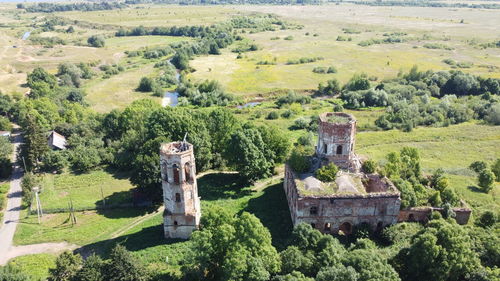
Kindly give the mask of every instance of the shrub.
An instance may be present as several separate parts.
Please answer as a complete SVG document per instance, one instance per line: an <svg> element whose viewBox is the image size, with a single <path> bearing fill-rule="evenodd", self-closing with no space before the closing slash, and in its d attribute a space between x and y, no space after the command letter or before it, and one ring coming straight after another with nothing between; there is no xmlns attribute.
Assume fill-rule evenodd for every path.
<svg viewBox="0 0 500 281"><path fill-rule="evenodd" d="M376 165L375 161L371 160L367 160L363 162L362 167L362 168L365 172L370 174L375 172L376 170Z"/></svg>
<svg viewBox="0 0 500 281"><path fill-rule="evenodd" d="M152 78L146 77L142 77L141 79L138 87L137 90L143 92L152 92L155 87L155 82Z"/></svg>
<svg viewBox="0 0 500 281"><path fill-rule="evenodd" d="M470 169L476 173L479 173L484 170L487 169L487 163L483 161L474 161L476 162L471 163L469 167L469 169Z"/></svg>
<svg viewBox="0 0 500 281"><path fill-rule="evenodd" d="M494 163L491 168L492 171L495 175L497 183L498 182L500 182L500 158L498 158Z"/></svg>
<svg viewBox="0 0 500 281"><path fill-rule="evenodd" d="M94 35L90 37L89 37L87 41L88 44L93 47L100 48L105 46L105 40L103 36L99 35Z"/></svg>
<svg viewBox="0 0 500 281"><path fill-rule="evenodd" d="M313 144L314 134L311 132L306 133L306 134L299 137L297 142L298 142L299 145L306 146L312 146Z"/></svg>
<svg viewBox="0 0 500 281"><path fill-rule="evenodd" d="M330 163L330 164L324 166L317 170L315 174L316 178L324 182L330 182L335 180L336 179L336 175L339 169L338 168L334 163Z"/></svg>
<svg viewBox="0 0 500 281"><path fill-rule="evenodd" d="M272 111L267 115L266 119L270 120L274 120L279 118L279 115L277 111Z"/></svg>
<svg viewBox="0 0 500 281"><path fill-rule="evenodd" d="M489 210L485 212L481 214L481 215L476 223L478 225L485 228L485 227L489 227L494 225L497 221L497 215L492 211Z"/></svg>
<svg viewBox="0 0 500 281"><path fill-rule="evenodd" d="M495 178L495 176L491 170L487 169L485 169L480 172L478 176L478 184L483 190L486 193L493 189L493 185Z"/></svg>
<svg viewBox="0 0 500 281"><path fill-rule="evenodd" d="M306 148L307 147L302 146L298 146L293 149L288 161L288 163L293 171L300 173L306 172L310 169L311 165L310 158L309 159L310 154Z"/></svg>

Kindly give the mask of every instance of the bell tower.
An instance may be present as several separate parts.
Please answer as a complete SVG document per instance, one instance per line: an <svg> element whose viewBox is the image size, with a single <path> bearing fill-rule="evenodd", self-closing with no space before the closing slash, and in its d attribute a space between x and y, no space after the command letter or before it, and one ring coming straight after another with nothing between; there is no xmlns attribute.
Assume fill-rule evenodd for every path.
<svg viewBox="0 0 500 281"><path fill-rule="evenodd" d="M183 142L162 143L160 150L160 162L162 182L163 196L165 209L164 214L164 233L166 238L177 238L188 239L193 231L198 229L201 215L200 202L198 195L195 165L195 160L193 152L193 146L183 140Z"/></svg>

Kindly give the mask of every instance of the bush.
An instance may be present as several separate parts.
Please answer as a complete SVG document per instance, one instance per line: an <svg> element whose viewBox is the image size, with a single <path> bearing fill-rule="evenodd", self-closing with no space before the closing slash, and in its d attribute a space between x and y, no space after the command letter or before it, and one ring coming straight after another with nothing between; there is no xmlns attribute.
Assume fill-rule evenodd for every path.
<svg viewBox="0 0 500 281"><path fill-rule="evenodd" d="M0 116L0 131L11 131L12 129L12 125L9 120L9 119L5 118L7 117Z"/></svg>
<svg viewBox="0 0 500 281"><path fill-rule="evenodd" d="M299 137L297 142L298 142L299 145L306 146L312 146L313 144L314 134L311 132L306 133L306 134Z"/></svg>
<svg viewBox="0 0 500 281"><path fill-rule="evenodd" d="M64 151L48 151L50 152L46 153L44 157L42 166L45 171L50 172L55 172L59 173L63 172L64 168L68 166L68 161Z"/></svg>
<svg viewBox="0 0 500 281"><path fill-rule="evenodd" d="M487 169L485 169L480 172L478 176L478 184L482 189L485 193L487 193L493 189L493 185L495 178L495 176L491 170Z"/></svg>
<svg viewBox="0 0 500 281"><path fill-rule="evenodd" d="M266 119L271 120L275 120L279 118L279 115L277 111L272 111L267 115Z"/></svg>
<svg viewBox="0 0 500 281"><path fill-rule="evenodd" d="M12 172L12 164L9 158L0 158L0 179L5 179L9 178Z"/></svg>
<svg viewBox="0 0 500 281"><path fill-rule="evenodd" d="M362 165L362 169L367 173L371 174L375 172L376 170L376 165L375 161L371 160L366 160Z"/></svg>
<svg viewBox="0 0 500 281"><path fill-rule="evenodd" d="M288 161L289 166L290 165L291 169L295 171L295 172L302 173L306 172L310 169L311 165L310 159L309 157L311 153L309 153L307 149L303 146L298 146L293 149Z"/></svg>
<svg viewBox="0 0 500 281"><path fill-rule="evenodd" d="M100 48L105 46L105 40L103 36L99 35L94 35L90 37L89 37L87 41L88 44L93 47Z"/></svg>
<svg viewBox="0 0 500 281"><path fill-rule="evenodd" d="M138 87L137 90L143 92L151 92L154 90L155 86L155 82L152 78L146 77L142 77L141 79Z"/></svg>
<svg viewBox="0 0 500 281"><path fill-rule="evenodd" d="M498 158L494 163L491 168L491 170L495 175L497 183L498 182L500 182L500 158Z"/></svg>
<svg viewBox="0 0 500 281"><path fill-rule="evenodd" d="M330 163L330 164L324 166L317 170L315 174L316 178L324 182L331 182L335 180L336 178L337 173L339 169L338 168L334 163Z"/></svg>
<svg viewBox="0 0 500 281"><path fill-rule="evenodd" d="M497 221L497 215L492 211L487 211L483 213L482 213L477 222L475 223L478 225L484 228L493 226Z"/></svg>

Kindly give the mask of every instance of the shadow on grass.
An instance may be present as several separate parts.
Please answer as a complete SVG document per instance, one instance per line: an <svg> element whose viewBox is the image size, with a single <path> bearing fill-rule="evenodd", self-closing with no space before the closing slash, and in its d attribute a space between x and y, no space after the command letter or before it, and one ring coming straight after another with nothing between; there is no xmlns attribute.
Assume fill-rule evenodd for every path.
<svg viewBox="0 0 500 281"><path fill-rule="evenodd" d="M201 199L209 201L221 199L235 199L243 197L250 195L253 191L249 188L244 188L247 186L242 183L238 174L212 173L214 174L208 174L203 176L197 180L198 186L198 192Z"/></svg>
<svg viewBox="0 0 500 281"><path fill-rule="evenodd" d="M467 188L472 191L474 192L483 193L484 193L484 191L478 187L476 186L468 186Z"/></svg>
<svg viewBox="0 0 500 281"><path fill-rule="evenodd" d="M273 241L273 245L279 250L283 250L286 246L291 235L293 228L287 201L283 188L283 182L281 182L270 186L263 190L263 195L249 200L248 205L243 211L250 212L260 219L263 225L268 228L271 233Z"/></svg>
<svg viewBox="0 0 500 281"><path fill-rule="evenodd" d="M147 227L138 232L126 235L111 239L101 241L86 245L76 250L76 252L81 254L82 256L86 257L93 253L106 257L108 256L111 250L116 244L120 244L130 251L137 251L160 245L165 245L177 243L186 240L176 239L165 239L163 235L163 225L159 223L159 225Z"/></svg>
<svg viewBox="0 0 500 281"><path fill-rule="evenodd" d="M142 216L149 213L156 211L156 207L150 206L152 207L137 207L115 208L101 208L97 209L97 214L102 215L107 218L113 219L124 218L128 218Z"/></svg>

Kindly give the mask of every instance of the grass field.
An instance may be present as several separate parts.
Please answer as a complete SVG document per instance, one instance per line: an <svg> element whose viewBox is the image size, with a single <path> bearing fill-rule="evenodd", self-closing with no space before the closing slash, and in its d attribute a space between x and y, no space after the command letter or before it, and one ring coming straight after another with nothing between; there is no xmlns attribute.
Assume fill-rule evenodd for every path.
<svg viewBox="0 0 500 281"><path fill-rule="evenodd" d="M51 254L37 254L33 255L22 256L13 259L8 263L20 269L24 272L27 273L35 279L33 280L43 280L47 277L49 272L49 268L54 268L55 264L56 256Z"/></svg>
<svg viewBox="0 0 500 281"><path fill-rule="evenodd" d="M140 79L145 76L151 76L158 72L158 69L154 68L152 64L146 64L130 69L106 79L93 80L84 86L84 88L87 93L87 99L93 109L99 112L108 112L113 109L124 108L135 100L145 98L150 98L156 100L160 103L161 98L152 96L151 93L144 93L135 91L139 84Z"/></svg>
<svg viewBox="0 0 500 281"><path fill-rule="evenodd" d="M94 208L97 206L102 206L102 195L104 196L107 205L115 205L125 203L131 203L132 197L131 189L133 188L126 175L118 173L114 174L103 171L93 171L89 173L77 175L68 173L60 174L62 175L45 174L42 183L42 190L40 197L44 209L66 209L71 199L75 209L81 209Z"/></svg>
<svg viewBox="0 0 500 281"><path fill-rule="evenodd" d="M462 62L474 62L473 67L461 70L489 77L500 77L500 51L494 48L480 49L473 42L483 43L495 40L496 34L493 27L500 24L498 11L462 9L430 8L375 7L342 5L303 6L249 6L239 7L244 11L253 11L278 14L286 20L304 25L303 30L283 30L245 35L261 47L258 51L246 53L242 59L236 59L236 54L225 50L222 55L197 57L191 64L197 71L190 76L200 80L216 77L230 91L245 97L264 95L278 89L293 89L297 90L314 89L320 82L335 78L345 83L353 74L363 72L380 79L394 77L401 69L406 71L416 64L422 69L444 70L451 68L442 60L451 59ZM401 43L372 45L367 47L357 46L360 41L376 38L384 38L384 33L405 32L406 42ZM296 65L287 65L286 61L303 57L317 57L324 57L321 61ZM311 71L316 66L335 66L339 71L335 74L316 74ZM453 50L423 48L426 43L439 43L454 48ZM256 65L259 61L276 59L276 65ZM338 35L352 38L352 41L336 41ZM343 32L346 28L359 33L355 34ZM292 36L294 40L283 40L288 36Z"/></svg>
<svg viewBox="0 0 500 281"><path fill-rule="evenodd" d="M222 21L240 12L233 7L225 7L219 6L215 8L208 6L189 6L167 5L134 5L133 8L107 11L75 12L69 12L55 13L57 15L71 19L81 20L89 22L93 22L103 24L110 24L120 26L169 26L200 25L208 25Z"/></svg>

